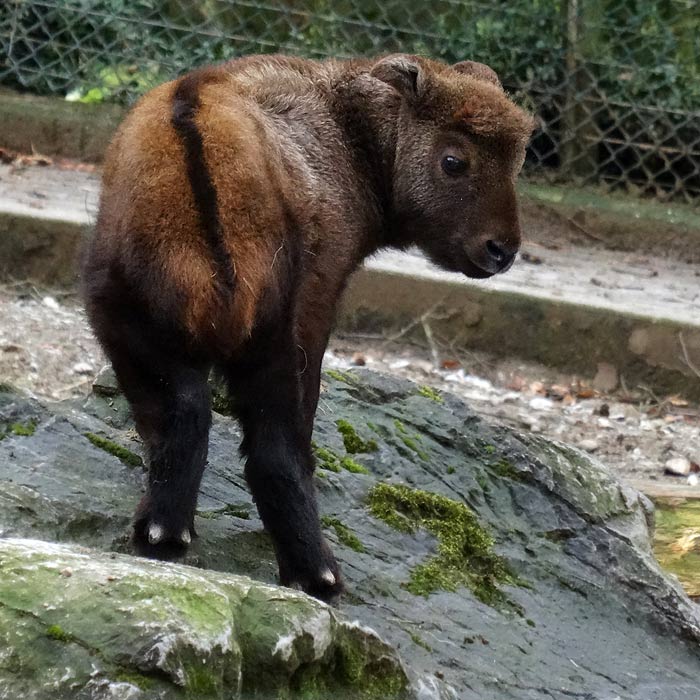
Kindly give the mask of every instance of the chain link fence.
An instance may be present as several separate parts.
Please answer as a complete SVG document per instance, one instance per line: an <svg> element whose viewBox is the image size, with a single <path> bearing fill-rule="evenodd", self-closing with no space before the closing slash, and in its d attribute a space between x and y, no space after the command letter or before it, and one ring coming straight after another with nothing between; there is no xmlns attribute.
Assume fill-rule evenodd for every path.
<svg viewBox="0 0 700 700"><path fill-rule="evenodd" d="M129 102L148 88L191 67L249 53L284 52L316 57L366 55L397 51L431 55L452 62L469 58L493 65L517 100L541 116L541 126L528 152L527 167L530 179L598 185L666 200L700 202L700 9L697 0L494 0L487 2L464 0L236 0L3 0L0 10L0 83L10 87L90 102L107 100Z"/></svg>

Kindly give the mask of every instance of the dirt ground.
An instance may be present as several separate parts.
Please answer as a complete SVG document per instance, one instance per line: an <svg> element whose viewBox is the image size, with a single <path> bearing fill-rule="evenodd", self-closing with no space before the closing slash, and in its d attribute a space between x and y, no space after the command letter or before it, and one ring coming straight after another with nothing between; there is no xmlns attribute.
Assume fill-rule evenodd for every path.
<svg viewBox="0 0 700 700"><path fill-rule="evenodd" d="M625 479L685 483L687 478L664 475L666 462L673 458L700 464L700 408L675 397L659 397L643 387L626 387L605 391L610 377L589 378L566 375L535 364L514 360L497 360L482 353L464 353L458 357L431 355L430 351L401 342L366 336L333 337L326 358L326 367L348 367L362 363L372 369L405 377L425 385L462 396L478 413L490 416L518 429L533 431L577 446L592 453ZM76 295L52 292L22 285L0 287L0 380L47 399L61 399L88 393L93 378L106 361L90 331Z"/></svg>

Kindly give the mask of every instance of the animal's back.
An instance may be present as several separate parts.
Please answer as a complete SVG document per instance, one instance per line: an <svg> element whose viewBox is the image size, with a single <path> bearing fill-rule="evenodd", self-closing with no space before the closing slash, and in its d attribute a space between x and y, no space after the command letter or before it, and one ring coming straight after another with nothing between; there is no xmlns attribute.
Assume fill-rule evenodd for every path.
<svg viewBox="0 0 700 700"><path fill-rule="evenodd" d="M228 345L230 350L251 332L258 302L271 282L271 262L289 229L291 187L303 187L303 182L289 183L284 148L270 140L264 116L254 92L265 72L274 74L274 67L256 67L250 80L233 65L200 70L154 89L142 98L124 120L106 154L101 201L95 236L85 265L88 305L94 295L125 294L117 288L124 284L137 305L154 319L176 320L190 336L205 344Z"/></svg>

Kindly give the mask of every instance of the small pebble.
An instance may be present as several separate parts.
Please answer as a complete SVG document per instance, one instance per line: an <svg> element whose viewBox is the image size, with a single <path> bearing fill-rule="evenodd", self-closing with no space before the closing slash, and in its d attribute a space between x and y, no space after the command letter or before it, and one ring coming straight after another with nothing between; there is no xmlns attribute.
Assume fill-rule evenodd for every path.
<svg viewBox="0 0 700 700"><path fill-rule="evenodd" d="M411 361L407 359L402 358L394 361L388 366L392 369L404 369L408 367L411 363Z"/></svg>
<svg viewBox="0 0 700 700"><path fill-rule="evenodd" d="M60 572L61 576L66 577L66 578L71 577L73 573L71 568L66 567Z"/></svg>
<svg viewBox="0 0 700 700"><path fill-rule="evenodd" d="M59 304L54 297L46 296L42 298L42 303L47 307L53 310L57 310L60 308Z"/></svg>
<svg viewBox="0 0 700 700"><path fill-rule="evenodd" d="M578 446L582 449L586 451L591 453L597 451L599 447L599 443L593 439L583 439L579 441Z"/></svg>
<svg viewBox="0 0 700 700"><path fill-rule="evenodd" d="M668 473L680 476L686 476L690 474L691 464L687 458L681 457L676 457L668 460L665 464L665 471Z"/></svg>
<svg viewBox="0 0 700 700"><path fill-rule="evenodd" d="M687 482L690 486L695 487L699 485L700 483L700 475L699 477L697 473L694 473L689 476L688 477Z"/></svg>
<svg viewBox="0 0 700 700"><path fill-rule="evenodd" d="M76 374L91 374L94 370L92 365L86 362L79 362L74 364L72 368L72 372Z"/></svg>
<svg viewBox="0 0 700 700"><path fill-rule="evenodd" d="M531 399L528 406L534 410L541 410L546 411L552 409L553 403L550 399L542 397L536 397Z"/></svg>
<svg viewBox="0 0 700 700"><path fill-rule="evenodd" d="M529 430L535 423L535 419L531 416L523 414L519 414L518 419L521 426Z"/></svg>

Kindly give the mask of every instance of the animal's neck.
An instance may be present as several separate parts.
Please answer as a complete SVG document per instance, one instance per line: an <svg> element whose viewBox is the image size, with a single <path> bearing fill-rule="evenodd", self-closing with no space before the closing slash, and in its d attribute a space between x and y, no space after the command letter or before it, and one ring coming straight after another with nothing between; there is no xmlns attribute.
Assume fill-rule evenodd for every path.
<svg viewBox="0 0 700 700"><path fill-rule="evenodd" d="M359 183L375 206L377 215L376 230L370 233L367 248L368 253L388 244L393 218L393 181L400 100L392 93L377 88L376 82L360 68L343 76L333 87L333 103L334 117L347 136L346 142L352 155Z"/></svg>

